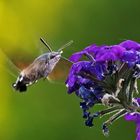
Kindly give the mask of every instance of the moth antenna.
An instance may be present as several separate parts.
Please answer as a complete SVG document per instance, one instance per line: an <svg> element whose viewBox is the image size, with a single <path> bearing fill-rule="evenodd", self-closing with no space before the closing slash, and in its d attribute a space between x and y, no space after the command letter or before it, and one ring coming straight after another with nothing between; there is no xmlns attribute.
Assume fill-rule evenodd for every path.
<svg viewBox="0 0 140 140"><path fill-rule="evenodd" d="M58 51L59 52L60 52L64 49L71 45L73 42L73 40L70 41L61 47Z"/></svg>
<svg viewBox="0 0 140 140"><path fill-rule="evenodd" d="M61 58L73 64L74 64L74 63L65 57L61 56Z"/></svg>
<svg viewBox="0 0 140 140"><path fill-rule="evenodd" d="M52 49L51 48L45 40L41 37L40 40L48 49L51 53L52 51Z"/></svg>

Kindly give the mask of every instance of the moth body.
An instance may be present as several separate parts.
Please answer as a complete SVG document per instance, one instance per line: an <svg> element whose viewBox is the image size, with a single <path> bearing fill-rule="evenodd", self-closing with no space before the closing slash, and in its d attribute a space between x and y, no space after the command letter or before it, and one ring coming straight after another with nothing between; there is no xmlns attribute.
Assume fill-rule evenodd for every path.
<svg viewBox="0 0 140 140"><path fill-rule="evenodd" d="M41 55L34 60L33 63L32 63L26 68L22 70L16 81L13 85L14 88L19 91L22 92L27 90L27 86L34 84L38 80L42 78L47 78L47 77L52 71L60 59L61 57L62 51L60 52L49 52Z"/></svg>

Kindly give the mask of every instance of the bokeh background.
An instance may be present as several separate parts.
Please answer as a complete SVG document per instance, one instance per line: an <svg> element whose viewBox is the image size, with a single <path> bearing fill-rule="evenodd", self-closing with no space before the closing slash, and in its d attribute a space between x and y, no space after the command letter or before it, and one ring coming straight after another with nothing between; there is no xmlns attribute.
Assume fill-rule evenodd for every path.
<svg viewBox="0 0 140 140"><path fill-rule="evenodd" d="M0 139L4 140L70 140L74 139L83 140L89 140L93 139L96 140L121 140L125 139L130 140L135 140L135 125L130 122L125 122L123 118L114 123L110 128L111 132L108 138L104 137L101 130L101 123L107 118L97 119L95 123L96 127L90 128L86 127L82 118L82 114L79 105L79 101L74 94L69 96L66 91L65 85L61 84L53 84L42 80L36 84L30 87L28 91L24 94L18 93L12 89L11 84L15 81L15 77L10 74L9 72L16 73L12 65L8 65L5 53L9 58L10 60L21 65L29 63L40 54L40 49L44 47L39 40L41 36L45 38L55 51L61 46L71 39L74 40L73 45L65 50L64 55L65 57L69 57L73 52L80 50L86 46L93 43L100 44L115 44L127 39L131 39L136 41L140 41L140 0L61 0L0 0L0 77ZM100 108L99 106L94 109Z"/></svg>

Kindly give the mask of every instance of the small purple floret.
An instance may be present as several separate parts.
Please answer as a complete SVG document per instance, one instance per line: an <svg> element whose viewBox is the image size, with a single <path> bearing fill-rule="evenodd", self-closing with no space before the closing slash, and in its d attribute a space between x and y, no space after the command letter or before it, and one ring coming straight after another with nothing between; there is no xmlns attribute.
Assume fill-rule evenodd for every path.
<svg viewBox="0 0 140 140"><path fill-rule="evenodd" d="M125 48L127 49L125 50L129 50L140 51L140 44L134 41L130 40L127 40L119 44L121 46Z"/></svg>
<svg viewBox="0 0 140 140"><path fill-rule="evenodd" d="M96 61L104 61L102 62L107 61L113 61L120 60L122 57L125 50L126 49L118 45L113 45L115 46L107 46L101 47L99 52L97 53L95 57Z"/></svg>
<svg viewBox="0 0 140 140"><path fill-rule="evenodd" d="M135 140L140 140L140 113L127 113L125 116L125 120L130 121L134 121L135 122L137 127L136 131L137 135L137 139ZM137 102L140 106L140 98L137 98Z"/></svg>

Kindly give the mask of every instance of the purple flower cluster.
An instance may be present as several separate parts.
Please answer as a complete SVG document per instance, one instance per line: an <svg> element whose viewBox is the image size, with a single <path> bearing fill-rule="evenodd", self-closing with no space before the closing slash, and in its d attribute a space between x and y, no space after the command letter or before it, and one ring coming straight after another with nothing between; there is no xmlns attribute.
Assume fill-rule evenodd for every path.
<svg viewBox="0 0 140 140"><path fill-rule="evenodd" d="M83 111L83 116L85 119L85 125L90 127L94 125L93 120L98 117L106 115L110 113L115 112L115 114L109 118L106 122L103 123L102 128L103 132L105 135L109 133L108 127L116 120L121 116L125 116L126 120L134 120L138 124L137 131L138 136L137 140L140 139L140 135L139 131L140 125L140 116L139 111L140 113L139 99L136 100L134 97L135 93L138 93L137 86L137 81L140 76L140 44L131 40L127 40L117 45L108 46L104 45L102 46L92 45L79 52L74 53L70 58L71 61L74 62L70 70L68 77L66 81L66 85L68 89L69 94L73 92L80 98L83 100L79 103ZM91 113L90 108L98 104L107 106L107 109Z"/></svg>

